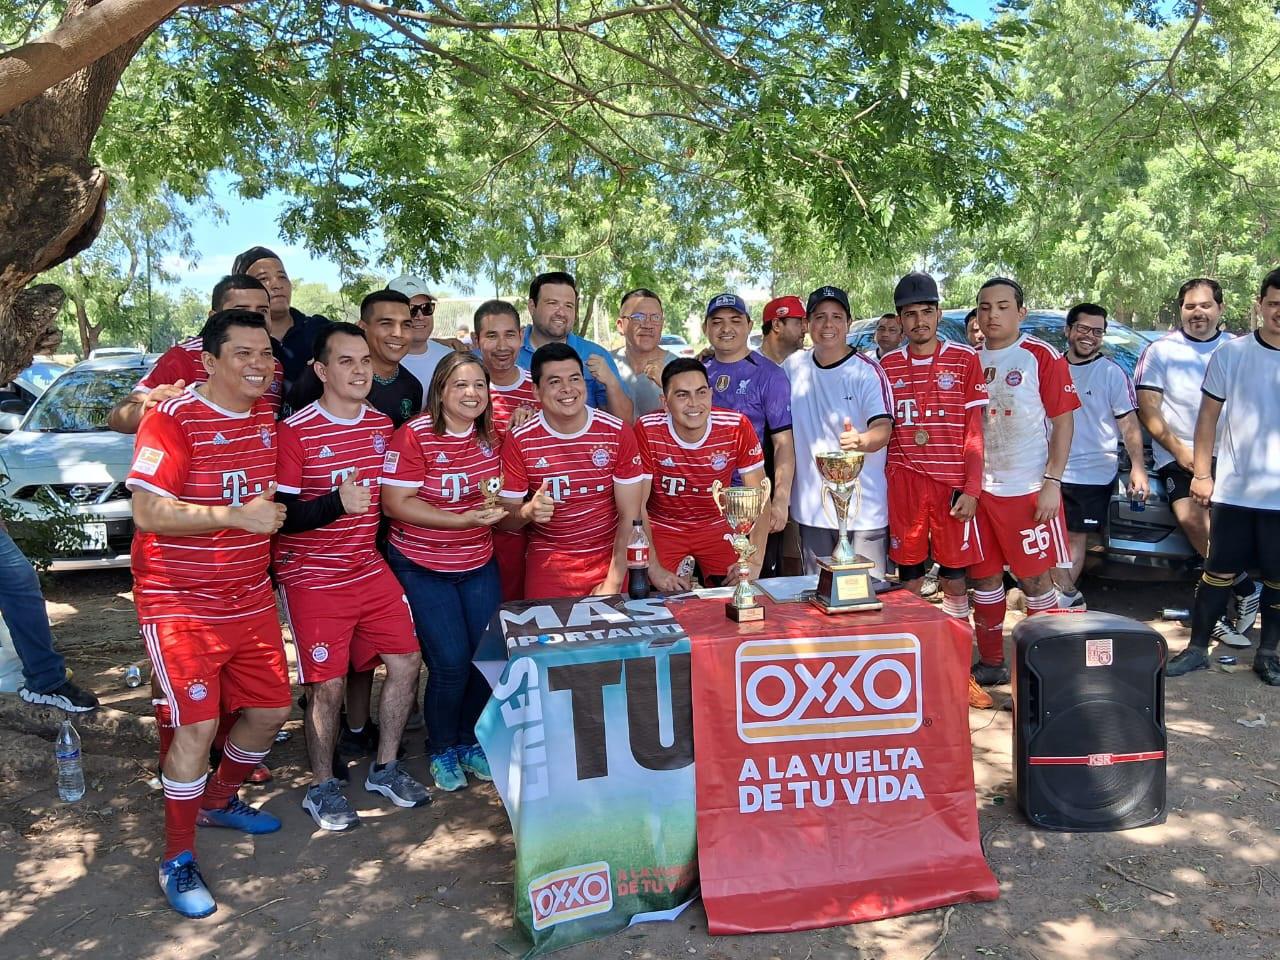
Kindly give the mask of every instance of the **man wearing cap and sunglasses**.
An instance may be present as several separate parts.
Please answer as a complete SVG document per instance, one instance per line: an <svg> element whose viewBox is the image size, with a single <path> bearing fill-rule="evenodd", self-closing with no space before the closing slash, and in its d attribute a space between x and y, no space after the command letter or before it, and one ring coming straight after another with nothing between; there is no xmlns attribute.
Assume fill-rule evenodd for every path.
<svg viewBox="0 0 1280 960"><path fill-rule="evenodd" d="M387 289L398 292L409 298L409 351L400 361L401 365L414 375L424 388L424 396L429 387L438 363L452 351L448 344L432 338L435 322L436 298L431 295L424 281L418 277L405 273L387 283Z"/></svg>
<svg viewBox="0 0 1280 960"><path fill-rule="evenodd" d="M774 299L767 303L762 314L762 343L759 352L781 366L788 357L803 347L808 327L804 306L800 299L794 296L785 296Z"/></svg>
<svg viewBox="0 0 1280 960"><path fill-rule="evenodd" d="M763 448L766 474L772 485L769 519L769 536L760 576L779 576L782 556L782 532L787 522L796 463L792 432L791 389L786 373L778 365L749 346L751 320L745 300L735 294L724 293L710 299L705 314L705 332L714 354L705 364L712 390L712 406L741 412L750 421Z"/></svg>

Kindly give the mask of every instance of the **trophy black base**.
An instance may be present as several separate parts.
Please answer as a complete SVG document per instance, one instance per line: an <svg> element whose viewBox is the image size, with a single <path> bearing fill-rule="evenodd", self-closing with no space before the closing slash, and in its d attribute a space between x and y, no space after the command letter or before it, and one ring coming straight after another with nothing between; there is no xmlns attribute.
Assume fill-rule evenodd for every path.
<svg viewBox="0 0 1280 960"><path fill-rule="evenodd" d="M884 606L876 597L870 571L874 566L874 562L858 555L853 561L846 563L836 563L830 557L819 559L819 575L817 587L809 601L826 615L878 611Z"/></svg>
<svg viewBox="0 0 1280 960"><path fill-rule="evenodd" d="M759 604L747 607L738 607L731 601L725 604L726 618L739 623L761 621L765 619L765 608Z"/></svg>

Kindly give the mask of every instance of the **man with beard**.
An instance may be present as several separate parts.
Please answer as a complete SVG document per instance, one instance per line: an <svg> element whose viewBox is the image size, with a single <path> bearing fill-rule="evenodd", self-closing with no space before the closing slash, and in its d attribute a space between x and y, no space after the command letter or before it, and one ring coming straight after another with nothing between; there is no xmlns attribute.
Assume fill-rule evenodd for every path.
<svg viewBox="0 0 1280 960"><path fill-rule="evenodd" d="M1211 513L1191 496L1193 434L1202 396L1201 387L1211 356L1233 337L1219 328L1224 299L1220 283L1210 278L1194 278L1183 283L1178 292L1180 326L1145 348L1135 371L1140 420L1151 435L1155 472L1166 490L1172 510L1192 547L1204 558L1208 554ZM1251 644L1246 634L1256 619L1262 592L1244 572L1234 570L1227 614L1212 626L1213 638L1232 647L1247 648Z"/></svg>
<svg viewBox="0 0 1280 960"><path fill-rule="evenodd" d="M663 349L660 343L664 320L663 304L657 294L645 288L638 288L623 295L617 327L624 339L624 346L614 351L612 355L632 404L635 418L662 409L661 374L666 365L676 359L675 355Z"/></svg>
<svg viewBox="0 0 1280 960"><path fill-rule="evenodd" d="M808 324L803 303L796 296L783 296L775 299L766 304L762 314L762 337L760 353L780 366L794 353L803 348Z"/></svg>
<svg viewBox="0 0 1280 960"><path fill-rule="evenodd" d="M1074 413L1074 428L1062 489L1072 566L1056 568L1052 575L1061 595L1060 606L1065 609L1086 609L1085 600L1076 587L1083 569L1088 535L1103 533L1118 470L1118 445L1122 438L1132 466L1127 480L1130 500L1145 501L1149 491L1141 430L1136 411L1137 403L1131 379L1120 366L1100 352L1107 325L1107 310L1097 304L1083 303L1073 306L1066 315L1067 360L1081 405Z"/></svg>

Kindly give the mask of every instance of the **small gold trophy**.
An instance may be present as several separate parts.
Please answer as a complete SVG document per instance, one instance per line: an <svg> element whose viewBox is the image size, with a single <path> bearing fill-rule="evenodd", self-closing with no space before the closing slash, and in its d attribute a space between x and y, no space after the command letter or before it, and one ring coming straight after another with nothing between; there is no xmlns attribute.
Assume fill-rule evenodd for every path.
<svg viewBox="0 0 1280 960"><path fill-rule="evenodd" d="M501 473L497 475L480 481L480 487L484 500L484 506L487 511L497 508L499 498L505 479Z"/></svg>
<svg viewBox="0 0 1280 960"><path fill-rule="evenodd" d="M861 493L858 477L864 466L864 454L852 451L819 452L814 458L824 484L824 496L829 496L835 509L838 531L838 540L832 556L818 559L819 577L817 588L811 602L826 614L879 610L883 605L876 598L869 570L874 566L874 562L854 553L847 535L847 526L850 504L855 492ZM859 508L856 504L852 514L857 515Z"/></svg>
<svg viewBox="0 0 1280 960"><path fill-rule="evenodd" d="M756 599L760 591L749 583L750 559L756 551L748 536L769 502L772 487L766 477L760 487L726 487L718 480L714 481L710 490L712 498L733 532L731 544L736 553L739 578L732 599L725 604L726 617L736 622L747 622L763 620L766 612Z"/></svg>

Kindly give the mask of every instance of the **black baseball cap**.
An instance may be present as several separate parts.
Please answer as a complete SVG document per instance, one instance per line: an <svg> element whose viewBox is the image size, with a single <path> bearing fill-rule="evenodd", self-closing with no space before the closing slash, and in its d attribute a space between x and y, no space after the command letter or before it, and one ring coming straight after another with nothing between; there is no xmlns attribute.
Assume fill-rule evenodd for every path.
<svg viewBox="0 0 1280 960"><path fill-rule="evenodd" d="M841 305L847 314L851 316L850 304L846 291L837 287L828 285L816 289L809 295L806 306L806 315L812 313L818 304L826 300L831 300Z"/></svg>
<svg viewBox="0 0 1280 960"><path fill-rule="evenodd" d="M932 276L924 272L914 271L901 278L895 287L894 294L894 300L895 308L900 309L907 305L918 303L940 303L940 297L936 282Z"/></svg>

